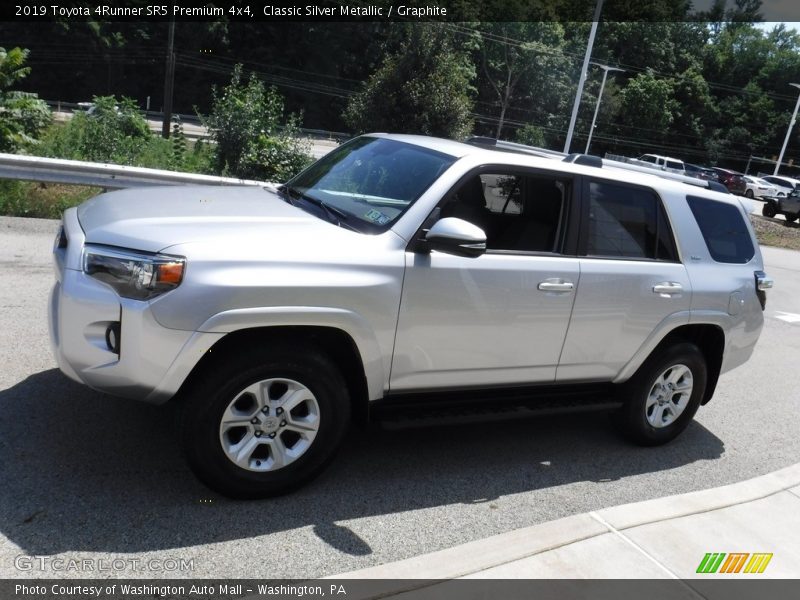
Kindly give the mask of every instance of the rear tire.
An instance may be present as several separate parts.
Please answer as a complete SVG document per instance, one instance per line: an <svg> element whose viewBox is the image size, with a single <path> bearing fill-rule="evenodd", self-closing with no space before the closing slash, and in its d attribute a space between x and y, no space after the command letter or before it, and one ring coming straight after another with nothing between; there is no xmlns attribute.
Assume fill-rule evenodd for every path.
<svg viewBox="0 0 800 600"><path fill-rule="evenodd" d="M616 415L617 425L624 437L637 444L645 446L655 446L667 443L679 435L692 420L704 395L707 381L707 370L705 358L696 345L686 342L679 342L660 351L649 357L632 378L624 384L621 391L625 403Z"/></svg>
<svg viewBox="0 0 800 600"><path fill-rule="evenodd" d="M754 194L752 190L748 189L747 189L745 193L745 195L748 199L752 199L754 198Z"/></svg>
<svg viewBox="0 0 800 600"><path fill-rule="evenodd" d="M784 214L785 218L788 223L793 223L797 221L798 219L798 215L792 215Z"/></svg>
<svg viewBox="0 0 800 600"><path fill-rule="evenodd" d="M289 350L277 348L252 349L246 353L232 355L211 366L195 379L184 393L180 429L180 437L190 468L206 486L226 496L241 499L263 498L288 493L306 483L319 474L334 456L350 420L350 403L344 379L334 363L317 349Z"/></svg>

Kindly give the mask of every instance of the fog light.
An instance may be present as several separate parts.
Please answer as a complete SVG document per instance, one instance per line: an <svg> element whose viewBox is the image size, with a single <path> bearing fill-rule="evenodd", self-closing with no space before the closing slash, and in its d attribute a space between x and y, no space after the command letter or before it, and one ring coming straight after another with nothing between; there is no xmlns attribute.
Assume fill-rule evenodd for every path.
<svg viewBox="0 0 800 600"><path fill-rule="evenodd" d="M105 339L108 349L112 352L119 355L120 351L120 322L113 322L107 328L105 334Z"/></svg>

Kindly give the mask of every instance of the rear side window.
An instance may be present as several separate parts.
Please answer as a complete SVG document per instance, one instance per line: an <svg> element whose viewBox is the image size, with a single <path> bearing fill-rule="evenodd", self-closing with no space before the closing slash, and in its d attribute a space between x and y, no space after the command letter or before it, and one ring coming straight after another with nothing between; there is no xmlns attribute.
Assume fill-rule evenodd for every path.
<svg viewBox="0 0 800 600"><path fill-rule="evenodd" d="M722 263L745 264L753 258L755 252L750 233L743 219L741 212L735 206L721 202L693 196L687 196L687 201L702 233L709 251L714 260Z"/></svg>
<svg viewBox="0 0 800 600"><path fill-rule="evenodd" d="M677 257L668 224L658 196L649 189L630 186L617 185L605 182L589 182L589 201L585 248L585 252L587 256L676 261Z"/></svg>

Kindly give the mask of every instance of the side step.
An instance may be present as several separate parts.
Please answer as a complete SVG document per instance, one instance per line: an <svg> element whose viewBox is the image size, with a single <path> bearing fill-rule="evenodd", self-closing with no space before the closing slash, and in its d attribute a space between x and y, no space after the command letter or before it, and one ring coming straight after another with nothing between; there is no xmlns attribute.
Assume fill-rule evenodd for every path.
<svg viewBox="0 0 800 600"><path fill-rule="evenodd" d="M613 410L623 404L616 396L614 386L610 384L583 384L571 386L540 386L516 388L469 390L440 392L438 391L390 394L370 406L370 421L378 423L385 429L419 428L458 424L481 423L554 414L607 410Z"/></svg>

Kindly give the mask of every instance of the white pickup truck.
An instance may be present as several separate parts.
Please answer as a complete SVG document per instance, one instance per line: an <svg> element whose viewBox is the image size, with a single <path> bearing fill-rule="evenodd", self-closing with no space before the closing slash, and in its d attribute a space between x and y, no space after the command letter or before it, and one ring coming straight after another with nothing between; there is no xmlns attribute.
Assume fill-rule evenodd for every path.
<svg viewBox="0 0 800 600"><path fill-rule="evenodd" d="M653 154L645 154L636 159L650 166L654 165L659 168L665 170L682 174L685 174L685 166L683 161L679 159Z"/></svg>

